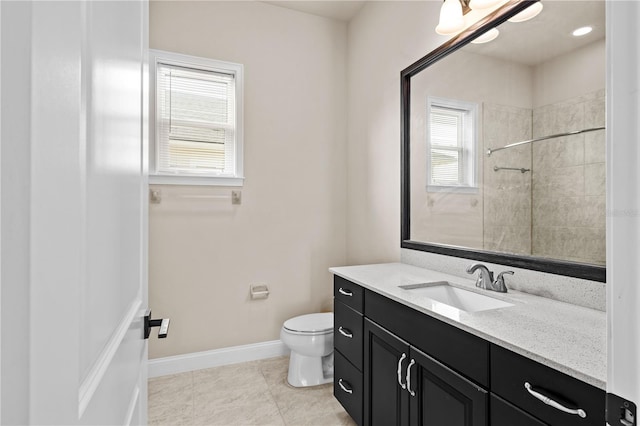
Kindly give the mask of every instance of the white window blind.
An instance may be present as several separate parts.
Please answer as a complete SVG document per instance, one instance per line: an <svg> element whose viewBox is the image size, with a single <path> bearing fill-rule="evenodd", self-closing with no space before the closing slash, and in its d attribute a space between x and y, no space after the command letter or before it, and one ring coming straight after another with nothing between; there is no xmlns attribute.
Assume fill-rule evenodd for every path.
<svg viewBox="0 0 640 426"><path fill-rule="evenodd" d="M475 133L477 110L476 104L461 101L436 98L428 98L428 122L429 130L427 135L428 143L428 176L427 189L434 190L476 188L476 138Z"/></svg>
<svg viewBox="0 0 640 426"><path fill-rule="evenodd" d="M187 68L170 64L158 63L156 70L157 133L157 172L164 173L208 175L235 175L235 79L233 74Z"/></svg>
<svg viewBox="0 0 640 426"><path fill-rule="evenodd" d="M446 185L460 185L462 182L463 155L462 138L462 129L463 119L461 111L432 107L431 112L431 182L435 184Z"/></svg>

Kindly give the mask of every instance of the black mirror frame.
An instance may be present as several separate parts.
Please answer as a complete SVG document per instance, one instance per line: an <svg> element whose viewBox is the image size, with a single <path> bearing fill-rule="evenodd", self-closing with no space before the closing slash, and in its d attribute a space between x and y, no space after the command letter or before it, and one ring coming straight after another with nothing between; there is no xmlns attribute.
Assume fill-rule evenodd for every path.
<svg viewBox="0 0 640 426"><path fill-rule="evenodd" d="M480 35L497 26L538 1L539 0L512 0L507 3L468 29L454 37L433 51L406 68L401 73L401 247L421 251L499 264L600 282L606 282L606 267L530 256L524 256L487 251L470 249L454 246L414 241L410 240L410 94L410 78L429 66L466 45Z"/></svg>

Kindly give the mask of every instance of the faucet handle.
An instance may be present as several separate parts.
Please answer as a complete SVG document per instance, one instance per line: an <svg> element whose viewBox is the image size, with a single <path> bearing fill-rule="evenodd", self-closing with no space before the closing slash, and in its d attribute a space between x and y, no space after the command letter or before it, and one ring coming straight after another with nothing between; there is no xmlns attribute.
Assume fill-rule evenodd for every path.
<svg viewBox="0 0 640 426"><path fill-rule="evenodd" d="M501 292L507 292L507 288L505 283L504 276L505 274L514 275L514 271L504 271L500 273L499 273L496 279L493 284L496 289L496 291Z"/></svg>
<svg viewBox="0 0 640 426"><path fill-rule="evenodd" d="M466 270L467 273L472 274L477 270L481 270L479 274L476 281L476 287L484 288L485 289L489 288L492 284L494 279L493 276L493 272L488 269L485 265L479 263L475 263L468 266Z"/></svg>

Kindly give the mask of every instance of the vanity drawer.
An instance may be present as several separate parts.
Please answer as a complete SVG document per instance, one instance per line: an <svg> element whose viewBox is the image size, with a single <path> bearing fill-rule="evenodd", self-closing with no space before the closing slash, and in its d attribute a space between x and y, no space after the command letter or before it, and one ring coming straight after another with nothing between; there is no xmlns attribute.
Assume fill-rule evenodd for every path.
<svg viewBox="0 0 640 426"><path fill-rule="evenodd" d="M489 425L494 426L547 426L547 425L525 412L521 410L497 396L491 393L490 402L490 420Z"/></svg>
<svg viewBox="0 0 640 426"><path fill-rule="evenodd" d="M334 352L334 395L341 404L358 425L362 425L363 403L363 374L343 356L338 352Z"/></svg>
<svg viewBox="0 0 640 426"><path fill-rule="evenodd" d="M426 314L415 310L369 290L365 290L365 316L382 326L422 351L486 388L489 388L489 342L441 321Z"/></svg>
<svg viewBox="0 0 640 426"><path fill-rule="evenodd" d="M572 377L527 358L495 345L491 345L491 390L496 394L550 425L571 426L601 425L605 424L605 391L597 388ZM525 387L525 383L530 383L532 391L546 396L571 409L583 409L586 413L585 419L575 414L569 414L544 403L532 395Z"/></svg>
<svg viewBox="0 0 640 426"><path fill-rule="evenodd" d="M363 289L362 287L343 278L336 275L334 277L334 296L335 300L338 300L350 307L361 313L363 312Z"/></svg>
<svg viewBox="0 0 640 426"><path fill-rule="evenodd" d="M359 313L337 300L334 300L334 347L343 355L357 368L362 372L363 354L363 316Z"/></svg>

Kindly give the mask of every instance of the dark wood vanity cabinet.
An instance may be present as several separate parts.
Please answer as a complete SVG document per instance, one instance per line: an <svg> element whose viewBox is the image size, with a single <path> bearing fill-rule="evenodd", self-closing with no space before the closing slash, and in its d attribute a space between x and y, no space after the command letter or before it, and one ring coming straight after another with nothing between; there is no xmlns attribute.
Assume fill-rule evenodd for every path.
<svg viewBox="0 0 640 426"><path fill-rule="evenodd" d="M490 419L489 424L492 426L546 426L546 424L502 399L494 394L491 394L490 401Z"/></svg>
<svg viewBox="0 0 640 426"><path fill-rule="evenodd" d="M363 405L363 374L362 370L363 362L363 314L364 288L335 275L334 282L334 395L358 425L362 425Z"/></svg>
<svg viewBox="0 0 640 426"><path fill-rule="evenodd" d="M364 405L364 421L366 425L483 426L487 424L488 392L378 325L365 318Z"/></svg>
<svg viewBox="0 0 640 426"><path fill-rule="evenodd" d="M334 326L335 364L334 394L358 425L491 426L588 426L605 424L605 392L574 378L498 346L432 317L336 276L335 281L335 322ZM586 417L563 412L539 400L523 386L529 382L533 391L550 398L570 409L584 408Z"/></svg>
<svg viewBox="0 0 640 426"><path fill-rule="evenodd" d="M605 392L593 386L513 352L493 344L491 350L491 391L516 406L550 425L575 426L600 426L605 424ZM539 397L548 398L570 410L584 410L584 416L564 412L536 398L532 393L538 393ZM529 383L529 390L525 387Z"/></svg>

